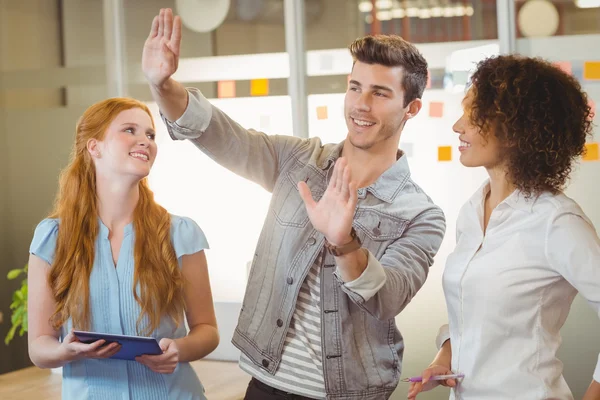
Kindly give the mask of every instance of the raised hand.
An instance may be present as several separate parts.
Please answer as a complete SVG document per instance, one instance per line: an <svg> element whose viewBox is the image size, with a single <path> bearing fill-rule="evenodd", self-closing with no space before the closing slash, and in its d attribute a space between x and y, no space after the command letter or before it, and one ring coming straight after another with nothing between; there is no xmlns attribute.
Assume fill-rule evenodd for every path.
<svg viewBox="0 0 600 400"><path fill-rule="evenodd" d="M323 196L318 202L315 202L308 186L305 182L299 182L298 187L301 197L306 207L308 215L312 224L315 229L324 235L328 242L336 246L344 245L353 239L350 235L357 202L357 185L351 182L351 174L350 169L345 158L341 157L336 162L331 179Z"/></svg>
<svg viewBox="0 0 600 400"><path fill-rule="evenodd" d="M142 69L144 74L151 86L160 87L177 71L180 54L181 34L181 20L179 16L173 18L172 9L166 9L161 9L159 15L154 18L150 33L144 45L142 60Z"/></svg>
<svg viewBox="0 0 600 400"><path fill-rule="evenodd" d="M136 357L136 361L145 365L153 371L159 373L166 374L170 374L174 372L179 361L179 351L176 342L172 339L164 338L160 340L159 345L163 352L163 354L157 355L144 355Z"/></svg>

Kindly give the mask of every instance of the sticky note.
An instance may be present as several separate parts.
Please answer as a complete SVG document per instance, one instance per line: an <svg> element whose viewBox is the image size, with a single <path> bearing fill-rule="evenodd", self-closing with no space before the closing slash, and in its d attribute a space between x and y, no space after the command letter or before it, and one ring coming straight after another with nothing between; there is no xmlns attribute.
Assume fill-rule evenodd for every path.
<svg viewBox="0 0 600 400"><path fill-rule="evenodd" d="M444 103L442 102L430 102L429 107L429 116L433 118L439 118L443 117L444 107Z"/></svg>
<svg viewBox="0 0 600 400"><path fill-rule="evenodd" d="M327 106L319 106L316 108L317 114L317 119L320 120L324 120L328 119L328 110Z"/></svg>
<svg viewBox="0 0 600 400"><path fill-rule="evenodd" d="M269 83L268 79L254 79L252 80L251 81L251 86L250 93L251 91L251 96L264 96L268 95L269 91Z"/></svg>
<svg viewBox="0 0 600 400"><path fill-rule="evenodd" d="M429 70L428 69L427 75L427 79L426 88L431 88L431 75Z"/></svg>
<svg viewBox="0 0 600 400"><path fill-rule="evenodd" d="M600 80L600 61L586 61L588 62L584 62L583 71L583 78L586 80Z"/></svg>
<svg viewBox="0 0 600 400"><path fill-rule="evenodd" d="M236 95L236 90L235 81L219 81L218 84L218 98L234 98Z"/></svg>
<svg viewBox="0 0 600 400"><path fill-rule="evenodd" d="M586 146L585 152L583 156L583 161L597 161L600 159L599 148L599 143L587 143Z"/></svg>
<svg viewBox="0 0 600 400"><path fill-rule="evenodd" d="M565 61L557 61L559 62L554 62L554 65L561 69L566 73L568 74L572 74L572 66L571 62Z"/></svg>
<svg viewBox="0 0 600 400"><path fill-rule="evenodd" d="M451 161L452 159L452 147L450 146L441 146L439 147L438 148L438 161Z"/></svg>

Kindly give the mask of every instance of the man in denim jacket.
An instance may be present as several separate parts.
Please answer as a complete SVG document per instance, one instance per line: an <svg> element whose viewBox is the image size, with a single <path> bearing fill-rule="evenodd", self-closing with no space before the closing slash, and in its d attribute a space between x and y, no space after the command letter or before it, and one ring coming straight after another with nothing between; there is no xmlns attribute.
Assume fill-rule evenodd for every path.
<svg viewBox="0 0 600 400"><path fill-rule="evenodd" d="M354 64L345 101L345 113L348 135L343 143L323 145L318 138L304 139L287 136L272 136L242 127L208 102L197 89L187 89L170 77L177 69L181 36L181 20L165 8L155 19L143 53L143 70L172 138L189 140L215 161L234 172L261 185L273 194L270 208L259 239L233 343L241 350L240 367L253 376L245 399L323 398L332 399L387 399L399 382L404 344L394 320L424 283L445 233L444 214L411 179L406 156L398 149L400 136L405 123L419 112L427 77L427 63L415 47L397 36L380 36L357 39L350 47Z"/></svg>

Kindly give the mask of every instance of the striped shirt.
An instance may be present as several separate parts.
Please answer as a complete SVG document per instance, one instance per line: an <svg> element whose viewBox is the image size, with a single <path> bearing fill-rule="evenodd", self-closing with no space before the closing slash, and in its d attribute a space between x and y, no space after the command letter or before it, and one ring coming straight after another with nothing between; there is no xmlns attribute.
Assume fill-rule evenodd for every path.
<svg viewBox="0 0 600 400"><path fill-rule="evenodd" d="M308 274L300 289L295 308L286 337L282 353L281 361L276 372L272 375L257 366L242 353L240 360L240 368L262 382L272 387L291 393L317 399L324 399L326 396L322 363L321 330L320 285L320 275L324 252L320 253Z"/></svg>

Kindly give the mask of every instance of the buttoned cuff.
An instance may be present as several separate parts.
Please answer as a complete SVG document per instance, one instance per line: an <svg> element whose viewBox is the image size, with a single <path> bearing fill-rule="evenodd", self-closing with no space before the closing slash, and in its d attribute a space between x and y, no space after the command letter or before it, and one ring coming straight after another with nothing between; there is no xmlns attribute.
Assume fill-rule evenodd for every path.
<svg viewBox="0 0 600 400"><path fill-rule="evenodd" d="M441 326L438 332L438 334L436 338L436 346L439 351L443 345L446 341L450 339L450 335L449 326L450 325L446 324L442 326Z"/></svg>
<svg viewBox="0 0 600 400"><path fill-rule="evenodd" d="M185 111L181 117L175 122L169 121L161 112L161 117L167 128L170 137L174 140L194 139L199 138L208 127L212 117L212 105L197 88L186 88L188 95L188 103Z"/></svg>
<svg viewBox="0 0 600 400"><path fill-rule="evenodd" d="M373 256L371 252L367 250L368 259L367 266L363 272L359 277L352 281L344 283L340 276L339 268L336 267L336 271L334 273L339 281L343 284L345 288L350 290L361 297L366 302L376 294L384 285L387 279L384 268L379 261Z"/></svg>

